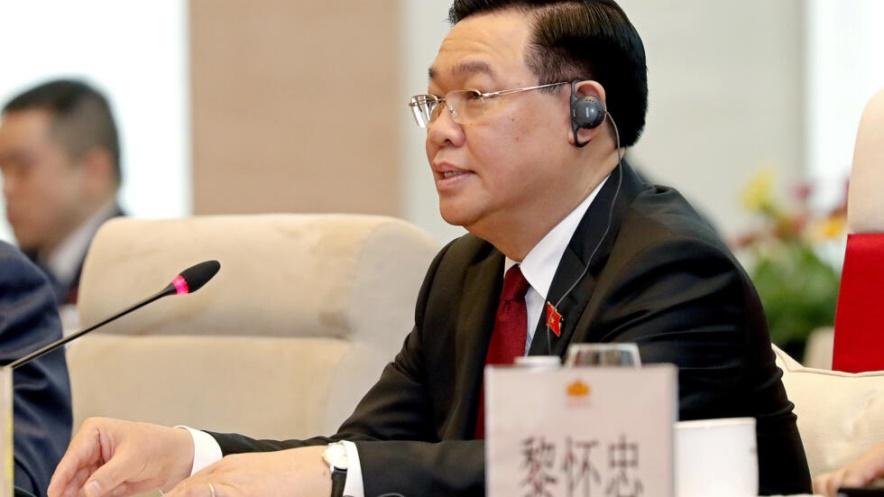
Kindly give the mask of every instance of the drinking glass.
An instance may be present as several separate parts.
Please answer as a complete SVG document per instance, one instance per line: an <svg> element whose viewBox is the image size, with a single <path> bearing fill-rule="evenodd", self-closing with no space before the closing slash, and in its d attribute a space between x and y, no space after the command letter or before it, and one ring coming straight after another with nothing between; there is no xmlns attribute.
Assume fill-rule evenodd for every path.
<svg viewBox="0 0 884 497"><path fill-rule="evenodd" d="M635 343L576 343L569 346L565 362L565 367L627 367L638 368L642 366L638 347Z"/></svg>

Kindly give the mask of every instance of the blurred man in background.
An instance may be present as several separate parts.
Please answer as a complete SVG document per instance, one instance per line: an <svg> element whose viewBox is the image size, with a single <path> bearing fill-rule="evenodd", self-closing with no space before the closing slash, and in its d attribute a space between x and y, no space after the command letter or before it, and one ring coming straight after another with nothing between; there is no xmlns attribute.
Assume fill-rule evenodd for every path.
<svg viewBox="0 0 884 497"><path fill-rule="evenodd" d="M15 97L3 107L0 123L0 163L7 217L20 247L50 278L58 305L75 304L84 257L93 236L104 221L123 214L117 200L117 193L121 184L120 151L118 133L108 101L101 93L83 82L71 80L56 80L39 85Z"/></svg>
<svg viewBox="0 0 884 497"><path fill-rule="evenodd" d="M44 496L51 476L69 441L72 425L70 384L63 350L57 350L16 369L13 379L14 433L14 480L16 486L38 496ZM41 346L61 338L62 334L53 294L46 277L15 248L0 241L0 365L5 365L28 354Z"/></svg>

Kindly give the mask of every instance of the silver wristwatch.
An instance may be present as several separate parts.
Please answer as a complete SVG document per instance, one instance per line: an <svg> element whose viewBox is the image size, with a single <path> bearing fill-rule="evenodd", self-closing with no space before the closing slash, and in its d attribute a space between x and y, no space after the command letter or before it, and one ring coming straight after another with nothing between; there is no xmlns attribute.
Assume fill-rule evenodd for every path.
<svg viewBox="0 0 884 497"><path fill-rule="evenodd" d="M348 468L348 463L347 450L342 442L329 443L323 454L323 459L329 466L332 482L331 497L343 497Z"/></svg>

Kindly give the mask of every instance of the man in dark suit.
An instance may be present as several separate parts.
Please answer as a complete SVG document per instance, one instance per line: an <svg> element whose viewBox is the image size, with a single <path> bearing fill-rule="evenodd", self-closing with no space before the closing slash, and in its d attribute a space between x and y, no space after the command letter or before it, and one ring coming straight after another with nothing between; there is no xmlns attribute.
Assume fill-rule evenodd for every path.
<svg viewBox="0 0 884 497"><path fill-rule="evenodd" d="M56 80L41 84L18 95L4 105L0 125L0 170L3 176L3 191L6 204L6 214L20 249L49 276L59 306L76 303L82 265L90 242L101 224L108 219L123 214L116 198L121 183L120 152L118 133L108 100L101 92L83 82L74 80Z"/></svg>
<svg viewBox="0 0 884 497"><path fill-rule="evenodd" d="M770 346L759 301L751 284L722 242L675 190L646 185L620 157L641 135L647 104L646 68L642 41L622 10L611 0L456 0L450 14L453 26L430 69L429 94L415 96L410 103L417 123L427 129L426 150L435 178L442 217L471 233L445 246L430 267L417 301L414 327L399 353L334 437L279 442L253 440L240 435L210 434L99 419L86 424L55 474L50 497L71 496L82 487L88 497L158 486L172 492L168 496L228 497L234 495L376 496L391 493L407 495L483 495L485 471L481 382L483 365L505 363L524 353L562 355L570 342L638 342L644 362L672 362L679 367L679 403L681 419L752 416L758 420L760 474L763 493L801 493L811 488L801 442ZM162 450L126 451L146 440L163 440ZM263 452L229 457L205 467L225 454Z"/></svg>
<svg viewBox="0 0 884 497"><path fill-rule="evenodd" d="M13 377L15 486L39 496L45 495L50 478L70 439L72 421L70 387L63 350L58 350L15 370ZM0 242L0 364L7 364L48 343L61 338L61 329L52 291L45 276L17 250L8 244Z"/></svg>

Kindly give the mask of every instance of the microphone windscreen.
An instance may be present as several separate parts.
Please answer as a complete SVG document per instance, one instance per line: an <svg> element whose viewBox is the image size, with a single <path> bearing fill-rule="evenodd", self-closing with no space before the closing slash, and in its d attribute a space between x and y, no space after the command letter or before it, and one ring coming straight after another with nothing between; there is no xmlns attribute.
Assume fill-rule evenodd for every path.
<svg viewBox="0 0 884 497"><path fill-rule="evenodd" d="M220 268L220 263L216 260L208 260L195 265L182 271L173 283L178 291L177 293L192 293L198 290L216 275ZM186 285L175 284L179 281L179 277Z"/></svg>

